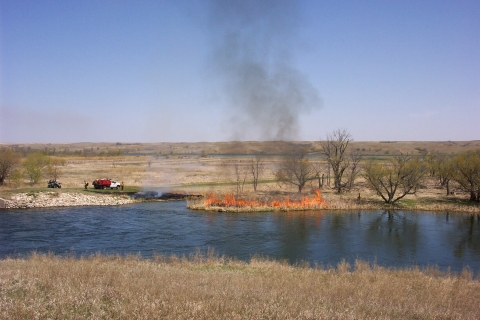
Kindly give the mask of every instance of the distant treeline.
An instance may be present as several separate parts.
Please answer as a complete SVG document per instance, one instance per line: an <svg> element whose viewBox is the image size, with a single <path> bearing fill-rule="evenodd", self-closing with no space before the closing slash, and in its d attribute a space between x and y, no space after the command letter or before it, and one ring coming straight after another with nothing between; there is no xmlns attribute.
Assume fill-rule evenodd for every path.
<svg viewBox="0 0 480 320"><path fill-rule="evenodd" d="M121 156L133 152L133 150L114 148L116 149L105 148L101 149L100 147L94 148L93 147L89 148L76 149L74 148L62 148L50 147L36 148L29 146L10 145L12 146L9 146L11 150L20 154L24 157L30 154L39 152L45 155L50 156L83 156L87 157L92 156Z"/></svg>

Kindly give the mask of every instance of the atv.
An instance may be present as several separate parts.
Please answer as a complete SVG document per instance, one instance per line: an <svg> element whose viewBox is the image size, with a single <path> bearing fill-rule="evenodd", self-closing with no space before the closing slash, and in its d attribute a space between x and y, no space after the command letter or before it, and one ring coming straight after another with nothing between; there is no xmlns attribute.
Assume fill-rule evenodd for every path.
<svg viewBox="0 0 480 320"><path fill-rule="evenodd" d="M61 188L61 183L60 183L55 180L49 180L48 183L48 188Z"/></svg>

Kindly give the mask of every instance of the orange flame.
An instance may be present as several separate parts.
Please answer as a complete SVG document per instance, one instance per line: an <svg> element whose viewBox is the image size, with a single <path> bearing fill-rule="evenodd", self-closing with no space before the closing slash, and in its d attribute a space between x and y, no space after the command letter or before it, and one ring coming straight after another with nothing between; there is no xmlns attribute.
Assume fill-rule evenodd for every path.
<svg viewBox="0 0 480 320"><path fill-rule="evenodd" d="M223 199L219 199L216 195L211 192L207 194L204 201L206 207L212 206L229 207L273 207L278 208L301 209L307 209L319 207L324 205L325 203L322 198L320 190L316 190L314 195L310 198L306 196L299 200L291 200L289 196L286 197L282 200L273 200L261 202L258 200L251 200L235 199L234 193L225 194Z"/></svg>

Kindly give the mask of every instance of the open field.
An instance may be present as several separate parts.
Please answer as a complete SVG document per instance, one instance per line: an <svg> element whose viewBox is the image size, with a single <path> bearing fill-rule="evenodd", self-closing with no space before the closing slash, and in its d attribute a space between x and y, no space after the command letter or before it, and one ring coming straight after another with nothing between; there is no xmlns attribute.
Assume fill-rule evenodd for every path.
<svg viewBox="0 0 480 320"><path fill-rule="evenodd" d="M480 313L480 282L472 278L472 273L465 271L459 275L443 273L433 268L424 270L417 269L401 270L387 269L359 261L353 266L341 262L337 267L311 268L306 265L291 266L285 263L253 258L248 262L231 260L208 253L204 255L198 253L188 257L157 257L153 260L144 260L136 256L125 257L96 255L79 259L66 257L35 255L27 259L0 259L0 318L7 319L253 319L476 319Z"/></svg>
<svg viewBox="0 0 480 320"><path fill-rule="evenodd" d="M316 141L289 142L283 141L247 141L243 142L237 141L219 142L169 143L165 142L153 143L90 143L52 144L33 143L1 144L9 146L20 152L43 151L52 153L85 156L95 155L106 156L120 151L124 154L153 156L180 155L184 156L191 155L200 155L202 151L209 155L248 155L257 154L276 155L285 153L295 146L308 146L312 152L320 152L320 142ZM472 141L354 141L350 143L351 148L360 150L364 156L379 156L392 154L400 152L414 154L426 150L431 151L435 150L444 153L455 153L480 148L480 140Z"/></svg>
<svg viewBox="0 0 480 320"><path fill-rule="evenodd" d="M321 164L323 160L320 150L319 142L277 142L157 143L87 143L65 144L23 144L9 145L19 152L41 151L65 159L65 165L61 167L61 173L59 180L62 184L62 189L55 192L86 192L83 188L84 180L90 183L96 178L108 177L125 183L127 192L135 192L141 190L150 190L204 194L211 192L218 194L233 193L245 198L260 197L283 197L296 194L296 190L294 186L279 185L275 180L275 173L282 155L295 148L308 146L310 151L309 157L312 162ZM382 160L400 152L414 154L435 150L445 153L451 153L480 148L480 141L454 142L352 142L350 148L357 150L367 158L372 157ZM436 181L430 178L425 181L424 185L415 196L408 196L398 203L399 208L451 211L480 212L480 206L467 201L468 196L456 190L456 195L446 196L444 189L437 188ZM357 185L348 193L337 194L326 185L322 190L322 196L330 209L362 209L391 208L384 205L380 198L371 192L360 178ZM253 186L249 174L239 192L233 169L235 165L248 165L255 154L261 154L266 167L261 176L257 193L253 194ZM0 197L10 200L13 194L24 192L44 192L53 190L46 188L46 179L41 183L32 187L26 184L16 185L8 184L0 188ZM318 181L314 180L309 183L304 193L309 196L318 188ZM362 201L356 201L359 192L362 196ZM121 191L112 190L114 194Z"/></svg>

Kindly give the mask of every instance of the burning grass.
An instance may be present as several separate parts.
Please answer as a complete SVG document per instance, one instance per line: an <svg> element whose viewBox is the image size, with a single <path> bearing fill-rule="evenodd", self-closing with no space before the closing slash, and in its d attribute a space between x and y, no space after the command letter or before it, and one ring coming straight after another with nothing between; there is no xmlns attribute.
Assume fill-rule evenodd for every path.
<svg viewBox="0 0 480 320"><path fill-rule="evenodd" d="M292 266L285 263L254 257L248 262L228 259L211 254L203 255L198 253L188 257L172 257L158 256L152 260L144 260L137 256L122 257L97 255L83 258L63 257L33 254L29 259L0 259L0 319L74 319L78 318L107 319L225 319L374 319L476 319L480 313L480 284L468 270L459 275L441 272L434 268L423 270L417 268L394 270L358 261L352 266L344 262L335 267L325 268L312 268L307 264Z"/></svg>
<svg viewBox="0 0 480 320"><path fill-rule="evenodd" d="M181 189L193 194L207 194L214 192L218 201L206 206L204 201L189 201L188 208L201 210L242 212L255 211L330 209L335 210L366 210L391 209L480 213L480 204L468 202L469 195L456 189L456 195L445 196L445 190L438 188L436 179L430 178L425 181L425 186L418 190L417 194L406 197L393 206L384 203L379 197L366 187L364 180L360 177L356 186L349 192L338 194L326 184L321 193L323 204L303 205L294 202L301 201L303 196L296 195L297 188L293 186L279 185L275 179L275 169L278 165L278 158L274 156L265 156L266 171L262 174L257 193L253 191L253 184L247 179L239 193L235 178L231 173L231 168L236 164L246 165L250 158L240 155L218 156L200 159L197 155L167 156L89 157L64 157L66 164L61 169L59 180L62 184L62 189L57 192L67 192L86 193L83 187L85 179L89 183L98 177L110 177L125 183L125 192L133 193L148 187L161 188L165 190ZM16 194L23 193L51 191L46 186L46 179L35 186L26 185L26 181L17 185L8 181L6 185L0 187L0 197L9 200ZM316 180L304 188L305 192L310 192L309 200L315 197L314 188L319 188ZM90 185L88 190L100 194L113 192L118 194L120 190L93 190ZM232 204L227 205L223 203L227 197ZM313 160L321 164L321 159L318 157ZM361 201L356 200L360 192L362 196ZM387 145L400 146L396 143ZM241 198L235 194L241 193Z"/></svg>
<svg viewBox="0 0 480 320"><path fill-rule="evenodd" d="M339 194L331 190L313 190L309 196L300 195L293 192L287 193L280 193L274 189L260 193L242 193L241 198L237 198L233 192L227 193L208 191L203 199L187 201L187 208L195 210L200 210L224 212L247 212L311 210L336 210L340 211L351 210L416 210L436 212L461 212L475 214L480 213L480 206L476 203L471 203L461 195L448 197L423 191L425 193L408 199L404 199L393 205L387 204L369 190L363 189L359 199L359 192L343 193Z"/></svg>
<svg viewBox="0 0 480 320"><path fill-rule="evenodd" d="M211 192L207 193L204 199L188 202L187 206L191 209L213 211L264 211L281 210L285 211L323 209L326 205L322 198L321 190L315 190L314 194L311 197L305 196L293 198L289 195L282 198L274 198L265 196L248 199L249 198L237 199L233 193L228 193L221 196Z"/></svg>

